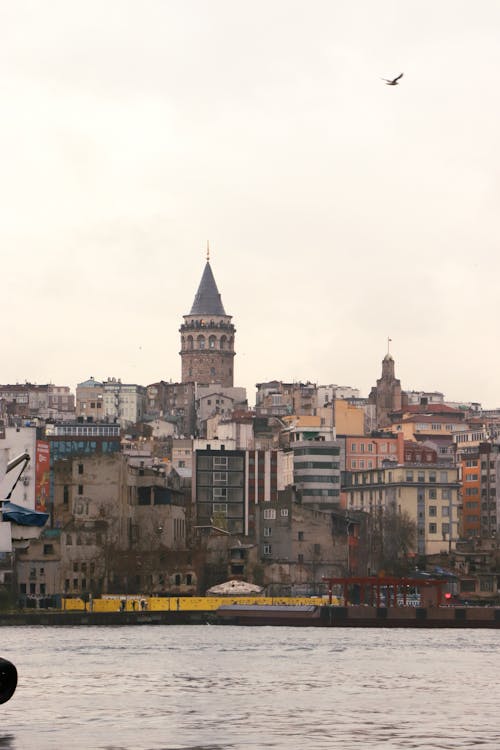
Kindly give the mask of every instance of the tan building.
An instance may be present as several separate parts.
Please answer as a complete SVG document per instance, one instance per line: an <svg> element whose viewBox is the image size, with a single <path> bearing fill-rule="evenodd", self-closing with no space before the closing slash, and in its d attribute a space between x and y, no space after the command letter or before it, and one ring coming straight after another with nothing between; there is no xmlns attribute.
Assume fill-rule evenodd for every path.
<svg viewBox="0 0 500 750"><path fill-rule="evenodd" d="M337 435L364 435L365 414L364 410L354 405L348 401L342 400L337 400L334 402L335 430Z"/></svg>
<svg viewBox="0 0 500 750"><path fill-rule="evenodd" d="M78 384L76 388L76 417L90 418L94 421L99 421L104 420L104 410L103 406L104 388L103 383L91 377L88 380Z"/></svg>
<svg viewBox="0 0 500 750"><path fill-rule="evenodd" d="M51 419L65 420L74 418L75 412L75 398L68 386L56 386L52 384L39 385L28 383L11 385L0 385L0 400L2 404L2 413L8 417L38 418L42 420Z"/></svg>
<svg viewBox="0 0 500 750"><path fill-rule="evenodd" d="M386 508L401 511L406 511L417 527L417 538L414 552L421 555L431 555L449 551L455 548L459 533L458 523L459 491L459 471L456 466L416 464L401 464L364 471L355 471L348 474L345 489L347 510L362 510L373 515Z"/></svg>
<svg viewBox="0 0 500 750"><path fill-rule="evenodd" d="M187 563L186 538L186 512L182 493L167 487L165 465L152 459L130 457L118 453L110 455L84 455L57 462L54 469L54 528L46 530L42 539L25 550L18 553L16 569L19 595L38 599L61 594L140 593L158 593L170 591L176 576L184 574Z"/></svg>

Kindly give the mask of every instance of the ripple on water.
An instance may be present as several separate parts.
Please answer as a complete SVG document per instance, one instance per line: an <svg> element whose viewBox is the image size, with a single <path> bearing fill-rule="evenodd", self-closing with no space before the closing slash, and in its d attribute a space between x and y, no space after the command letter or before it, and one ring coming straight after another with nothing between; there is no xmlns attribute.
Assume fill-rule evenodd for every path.
<svg viewBox="0 0 500 750"><path fill-rule="evenodd" d="M499 640L498 631L388 631L323 629L142 626L138 628L3 628L3 653L19 667L19 687L13 699L1 709L4 734L0 736L0 750L49 750L67 747L76 750L244 750L267 748L292 750L301 747L353 750L410 750L460 750L473 747L489 750L500 749L500 730L497 726L496 669Z"/></svg>

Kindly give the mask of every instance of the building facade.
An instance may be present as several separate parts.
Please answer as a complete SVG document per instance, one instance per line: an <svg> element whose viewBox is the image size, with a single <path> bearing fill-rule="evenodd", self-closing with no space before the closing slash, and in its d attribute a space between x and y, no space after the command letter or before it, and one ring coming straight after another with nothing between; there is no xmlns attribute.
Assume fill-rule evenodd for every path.
<svg viewBox="0 0 500 750"><path fill-rule="evenodd" d="M420 555L431 555L450 551L455 548L459 535L459 475L458 468L451 465L445 468L435 462L424 464L413 463L390 466L364 471L357 471L346 474L346 484L345 489L347 510L363 510L373 517L385 509L390 509L400 512L404 511L415 524L417 535L414 552Z"/></svg>

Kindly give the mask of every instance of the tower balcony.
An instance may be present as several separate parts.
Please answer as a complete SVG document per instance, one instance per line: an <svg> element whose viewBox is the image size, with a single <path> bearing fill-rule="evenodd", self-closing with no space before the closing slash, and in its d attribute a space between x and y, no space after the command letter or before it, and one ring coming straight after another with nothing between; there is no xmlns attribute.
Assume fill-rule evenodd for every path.
<svg viewBox="0 0 500 750"><path fill-rule="evenodd" d="M234 325L229 320L218 320L202 318L198 318L194 320L187 320L181 325L179 330L181 333L186 332L190 332L202 329L202 330L211 329L224 330L234 332L235 330Z"/></svg>

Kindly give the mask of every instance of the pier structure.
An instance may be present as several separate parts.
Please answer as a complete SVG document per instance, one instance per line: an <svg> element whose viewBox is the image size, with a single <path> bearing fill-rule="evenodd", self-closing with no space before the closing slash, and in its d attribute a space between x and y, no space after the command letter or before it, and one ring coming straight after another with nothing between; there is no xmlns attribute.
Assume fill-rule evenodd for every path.
<svg viewBox="0 0 500 750"><path fill-rule="evenodd" d="M408 606L410 596L412 591L418 591L421 601L440 607L444 600L443 591L446 581L441 579L386 576L381 577L371 576L350 576L348 577L323 577L323 581L328 584L328 599L330 606L333 602L333 586L342 586L344 605L355 604L367 604L371 606L381 607L382 601L386 607ZM352 602L354 590L356 594L356 601ZM429 597L426 592L432 592Z"/></svg>

